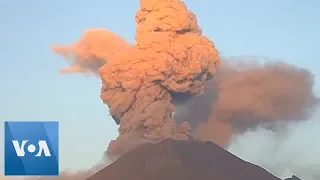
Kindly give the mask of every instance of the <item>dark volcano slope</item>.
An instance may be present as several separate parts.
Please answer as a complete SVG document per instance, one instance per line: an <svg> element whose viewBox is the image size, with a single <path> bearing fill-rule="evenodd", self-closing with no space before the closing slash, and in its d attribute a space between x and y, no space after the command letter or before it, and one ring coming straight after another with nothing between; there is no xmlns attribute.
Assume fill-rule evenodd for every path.
<svg viewBox="0 0 320 180"><path fill-rule="evenodd" d="M155 144L145 144L140 146L134 150L127 153L112 164L98 172L86 180L281 180L260 167L249 163L239 158L213 143L193 141L179 141L168 139Z"/></svg>

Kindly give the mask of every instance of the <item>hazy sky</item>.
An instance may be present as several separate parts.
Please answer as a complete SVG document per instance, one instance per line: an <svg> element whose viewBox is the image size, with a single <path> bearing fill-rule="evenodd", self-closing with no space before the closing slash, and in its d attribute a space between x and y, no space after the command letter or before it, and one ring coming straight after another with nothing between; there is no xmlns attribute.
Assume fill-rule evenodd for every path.
<svg viewBox="0 0 320 180"><path fill-rule="evenodd" d="M60 75L58 69L66 65L64 59L52 53L49 46L53 43L63 44L71 43L80 37L84 29L92 27L104 27L116 32L133 43L135 30L134 14L138 7L138 0L93 0L89 1L79 0L67 0L43 1L37 0L22 1L12 0L0 0L0 20L1 24L0 43L0 55L1 59L0 72L0 121L11 120L57 120L61 122L61 138L60 156L61 168L79 169L89 167L100 159L110 140L117 136L117 127L109 116L107 108L100 100L100 82L99 78L80 75ZM253 55L280 59L309 69L316 74L320 71L319 55L315 52L320 50L320 27L319 23L320 13L320 1L312 0L241 0L186 0L187 4L196 14L205 34L213 40L220 51L224 56ZM2 173L3 167L3 138L0 137L0 168ZM0 126L1 135L3 131L3 122Z"/></svg>

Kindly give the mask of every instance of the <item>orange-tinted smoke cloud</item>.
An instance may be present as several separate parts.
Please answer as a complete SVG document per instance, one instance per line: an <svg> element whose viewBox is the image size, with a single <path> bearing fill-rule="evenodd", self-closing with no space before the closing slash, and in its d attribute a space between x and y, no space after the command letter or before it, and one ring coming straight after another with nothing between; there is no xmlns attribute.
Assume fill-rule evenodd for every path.
<svg viewBox="0 0 320 180"><path fill-rule="evenodd" d="M70 45L62 46L53 45L52 48L54 52L63 56L70 62L70 66L65 68L60 69L60 73L91 73L98 74L99 68L107 62L110 58L116 54L126 50L130 47L128 43L124 39L108 30L104 29L89 29L84 32L84 34L80 40L74 44Z"/></svg>
<svg viewBox="0 0 320 180"><path fill-rule="evenodd" d="M190 127L188 123L176 124L172 117L172 112L176 110L173 104L176 94L198 95L203 92L205 82L213 77L219 64L218 54L212 41L203 36L197 22L196 16L190 11L182 1L178 0L140 0L140 9L136 14L136 44L130 45L117 36L106 30L88 30L78 42L70 46L54 46L53 51L66 57L71 57L71 67L63 71L99 73L103 84L101 91L101 98L108 107L113 118L119 125L119 137L109 145L108 152L117 154L128 150L141 142L161 140L165 138L182 139L189 139Z"/></svg>
<svg viewBox="0 0 320 180"><path fill-rule="evenodd" d="M256 127L260 125L267 125L271 127L279 122L285 122L303 120L307 119L318 101L317 97L313 94L314 79L313 75L306 69L300 68L281 62L270 62L263 64L246 59L235 58L231 60L240 63L236 64L229 64L228 66L220 68L216 78L206 84L206 90L204 95L193 99L178 111L175 118L178 122L182 120L188 120L193 127L195 127L194 134L199 138L203 140L212 140L224 146L228 144L231 135L244 132L250 128ZM202 110L194 110L196 108Z"/></svg>

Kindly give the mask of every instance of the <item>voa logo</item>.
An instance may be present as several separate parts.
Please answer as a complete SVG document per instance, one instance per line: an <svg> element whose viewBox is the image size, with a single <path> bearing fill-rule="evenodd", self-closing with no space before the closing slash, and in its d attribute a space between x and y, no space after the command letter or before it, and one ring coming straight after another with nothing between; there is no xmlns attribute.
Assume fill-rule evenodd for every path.
<svg viewBox="0 0 320 180"><path fill-rule="evenodd" d="M59 176L59 123L56 121L6 121L4 125L5 125L5 175L8 176Z"/></svg>
<svg viewBox="0 0 320 180"><path fill-rule="evenodd" d="M16 152L17 156L22 157L24 157L26 153L25 150L25 146L29 153L35 153L37 150L37 154L34 155L37 157L42 156L42 154L45 156L50 157L51 155L50 150L49 150L47 142L44 140L39 140L37 144L36 145L32 144L26 144L30 141L28 140L23 140L20 144L18 140L12 140L12 143Z"/></svg>

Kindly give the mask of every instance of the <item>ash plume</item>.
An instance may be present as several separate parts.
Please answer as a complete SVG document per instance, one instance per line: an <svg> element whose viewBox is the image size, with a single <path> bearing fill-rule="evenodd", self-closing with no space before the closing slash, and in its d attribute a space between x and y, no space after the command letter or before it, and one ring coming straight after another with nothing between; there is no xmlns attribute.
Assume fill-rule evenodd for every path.
<svg viewBox="0 0 320 180"><path fill-rule="evenodd" d="M97 74L99 68L107 62L111 57L120 52L129 48L129 44L123 39L119 36L106 29L87 29L82 37L77 43L70 45L61 46L53 45L52 50L56 53L63 56L70 62L70 66L60 69L60 73L80 73Z"/></svg>
<svg viewBox="0 0 320 180"><path fill-rule="evenodd" d="M285 123L288 122L305 120L309 118L313 111L319 99L313 94L314 78L312 73L305 69L296 67L287 63L276 61L269 61L265 63L259 63L258 58L251 58L247 60L239 57L228 59L223 61L224 66L220 68L215 79L206 83L206 90L204 95L193 99L188 102L178 110L174 117L178 122L189 117L190 124L194 124L194 135L203 140L211 140L223 146L227 147L232 135L244 133L246 131L261 125L267 126L272 129L279 126L279 122Z"/></svg>
<svg viewBox="0 0 320 180"><path fill-rule="evenodd" d="M102 79L101 100L108 105L110 113L115 121L119 126L119 137L110 143L108 150L108 154L121 154L141 143L148 142L153 142L167 138L189 140L190 126L187 122L176 124L171 115L175 110L174 103L176 94L191 96L203 93L204 82L212 78L219 63L218 53L212 41L205 37L198 25L196 17L181 0L140 0L140 9L136 14L136 44L129 45L123 40L109 31L103 30L88 30L78 42L69 46L53 46L55 52L71 59L72 65L61 72L85 72L98 73Z"/></svg>
<svg viewBox="0 0 320 180"><path fill-rule="evenodd" d="M260 126L274 133L287 131L288 124L301 122L305 122L312 114L319 99L313 94L314 78L313 74L306 69L300 68L283 62L275 61L260 63L259 57L248 57L222 58L221 62L213 42L203 36L194 14L188 10L183 2L178 0L140 0L140 9L136 15L136 42L132 44L106 29L87 29L79 41L72 45L51 47L54 52L63 56L70 62L70 66L59 71L63 73L75 72L80 73L90 73L101 77L102 83L100 99L108 106L115 123L119 124L119 138L110 142L106 155L111 159L118 156L142 143L153 142L167 138L186 140L193 136L202 140L212 141L226 148L232 147L233 137L244 135Z"/></svg>

